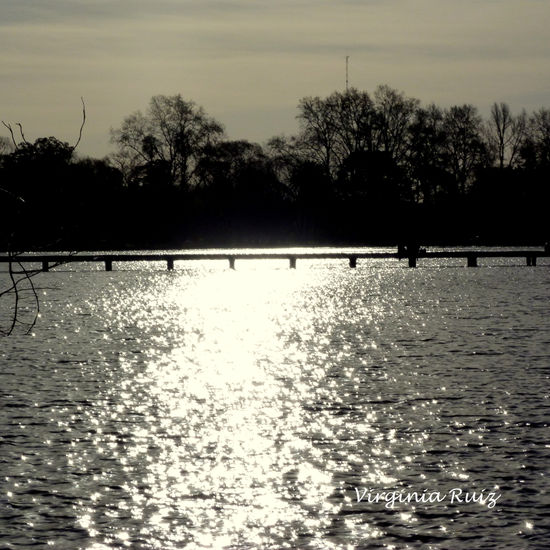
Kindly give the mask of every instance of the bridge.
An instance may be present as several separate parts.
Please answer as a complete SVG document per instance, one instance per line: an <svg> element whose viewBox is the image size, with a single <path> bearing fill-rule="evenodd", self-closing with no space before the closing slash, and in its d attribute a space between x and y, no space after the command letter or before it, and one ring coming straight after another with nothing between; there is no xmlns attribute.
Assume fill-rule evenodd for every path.
<svg viewBox="0 0 550 550"><path fill-rule="evenodd" d="M417 267L417 261L423 259L442 259L465 258L467 267L477 267L479 258L525 258L526 266L536 266L538 258L550 257L550 251L544 250L476 250L466 249L464 250L438 251L426 251L422 250L416 255L404 255L392 252L262 252L240 253L226 252L134 254L115 253L95 254L78 253L70 254L24 254L13 256L5 254L0 256L0 263L40 263L42 271L47 272L51 268L68 263L81 262L100 262L104 264L106 271L112 271L114 263L135 262L165 262L168 270L173 270L176 261L212 260L227 260L231 269L235 269L235 260L258 260L271 259L288 260L290 268L296 268L297 260L326 259L340 259L347 260L350 268L356 268L358 259L407 259L409 267Z"/></svg>

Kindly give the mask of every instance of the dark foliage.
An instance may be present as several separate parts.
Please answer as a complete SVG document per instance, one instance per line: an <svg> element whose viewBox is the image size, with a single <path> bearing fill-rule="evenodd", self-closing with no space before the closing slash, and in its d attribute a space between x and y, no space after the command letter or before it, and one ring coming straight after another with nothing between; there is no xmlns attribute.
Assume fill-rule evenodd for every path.
<svg viewBox="0 0 550 550"><path fill-rule="evenodd" d="M0 153L1 248L13 250L52 248L77 250L92 249L243 245L324 244L390 244L414 237L425 243L540 243L547 240L546 212L550 196L550 111L543 109L529 116L524 112L514 117L505 103L494 105L489 119L484 122L472 105L455 106L445 110L433 105L427 107L384 85L372 95L352 89L322 98L303 98L299 104L300 131L296 136L273 138L265 147L245 141L225 140L222 126L194 103L179 97L154 96L147 114L133 113L111 134L118 151L105 160L77 158L73 147L51 136L15 145L3 138Z"/></svg>

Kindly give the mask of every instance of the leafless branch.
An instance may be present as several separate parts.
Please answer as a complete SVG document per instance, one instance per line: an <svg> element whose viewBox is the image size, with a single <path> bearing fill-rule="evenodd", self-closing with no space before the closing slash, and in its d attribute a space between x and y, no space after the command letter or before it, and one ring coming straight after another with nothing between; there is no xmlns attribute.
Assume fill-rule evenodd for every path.
<svg viewBox="0 0 550 550"><path fill-rule="evenodd" d="M7 122L2 121L2 123L8 130L10 132L11 138L15 148L19 147L18 146L14 136L13 130L10 124L5 123Z"/></svg>
<svg viewBox="0 0 550 550"><path fill-rule="evenodd" d="M6 333L8 336L12 333L15 327L18 315L19 299L19 293L17 287L19 281L16 281L13 271L13 266L11 260L9 263L9 275L12 285L13 290L14 288L14 309L12 317L12 321Z"/></svg>
<svg viewBox="0 0 550 550"><path fill-rule="evenodd" d="M36 323L40 313L40 305L38 296L36 288L33 281L33 273L26 270L20 261L18 264L24 274L24 277L28 283L30 288L31 293L33 300L33 316L31 321L24 323L27 327L26 334L29 334L34 327ZM19 319L16 320L19 322Z"/></svg>
<svg viewBox="0 0 550 550"><path fill-rule="evenodd" d="M40 311L40 306L38 294L39 287L36 286L33 279L38 274L42 273L42 269L27 269L18 259L20 253L9 252L8 271L10 281L10 285L0 291L0 299L4 298L9 300L9 296L13 296L13 301L10 324L4 329L0 328L0 335L7 336L11 335L17 327L23 327L26 335L30 333L34 327L38 319ZM25 320L21 318L23 313L22 300L26 299L29 294L33 304L28 307L32 314L31 320ZM63 265L65 261L60 261L54 263L49 266L50 269ZM74 256L77 252L71 252L68 257Z"/></svg>
<svg viewBox="0 0 550 550"><path fill-rule="evenodd" d="M76 149L80 142L82 137L83 130L86 120L86 112L85 103L83 97L81 97L82 107L82 123L80 127L79 136L76 142L72 148L72 152Z"/></svg>
<svg viewBox="0 0 550 550"><path fill-rule="evenodd" d="M23 129L21 123L16 123L16 124L19 128L21 136L22 139L25 144L29 144L29 142L27 141L23 132Z"/></svg>

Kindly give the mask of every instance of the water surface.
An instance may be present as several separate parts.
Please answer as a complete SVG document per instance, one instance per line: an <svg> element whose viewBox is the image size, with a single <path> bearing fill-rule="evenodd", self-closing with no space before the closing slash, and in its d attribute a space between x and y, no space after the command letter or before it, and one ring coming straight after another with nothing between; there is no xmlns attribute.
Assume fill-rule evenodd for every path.
<svg viewBox="0 0 550 550"><path fill-rule="evenodd" d="M72 265L38 276L42 315L31 336L16 335L0 341L0 548L42 547L95 549L258 548L547 548L550 541L548 412L550 363L549 266L523 267L518 260L489 260L476 269L462 267L462 261L433 261L413 270L394 260L359 261L355 271L343 260L299 261L296 271L288 269L288 261L243 261L231 272L225 262L178 262L173 273L156 264L128 264L106 273L97 265ZM389 495L439 495L441 502L387 502ZM457 502L475 495L484 495L483 502Z"/></svg>

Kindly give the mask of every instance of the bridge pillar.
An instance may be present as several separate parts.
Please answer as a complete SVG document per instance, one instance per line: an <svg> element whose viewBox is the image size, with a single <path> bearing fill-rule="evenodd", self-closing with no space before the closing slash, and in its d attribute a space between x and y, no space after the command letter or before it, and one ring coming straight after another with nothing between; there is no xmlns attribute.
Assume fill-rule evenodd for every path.
<svg viewBox="0 0 550 550"><path fill-rule="evenodd" d="M49 266L47 261L43 261L42 264L42 271L44 272L48 272L49 270Z"/></svg>
<svg viewBox="0 0 550 550"><path fill-rule="evenodd" d="M112 271L112 259L105 259L105 270L108 271Z"/></svg>
<svg viewBox="0 0 550 550"><path fill-rule="evenodd" d="M357 257L355 256L350 256L349 259L349 267L352 268L356 268L357 262Z"/></svg>
<svg viewBox="0 0 550 550"><path fill-rule="evenodd" d="M528 256L527 255L526 260L527 266L536 266L536 256L532 255Z"/></svg>
<svg viewBox="0 0 550 550"><path fill-rule="evenodd" d="M234 270L235 268L235 258L231 256L231 257L228 258L229 262L229 265L230 269Z"/></svg>
<svg viewBox="0 0 550 550"><path fill-rule="evenodd" d="M290 257L289 258L289 266L291 269L295 269L296 267L296 257L292 257L294 256Z"/></svg>
<svg viewBox="0 0 550 550"><path fill-rule="evenodd" d="M477 267L477 257L474 255L471 254L467 256L467 266L470 267Z"/></svg>
<svg viewBox="0 0 550 550"><path fill-rule="evenodd" d="M174 260L172 257L168 257L167 260L167 268L170 272L171 271L174 269Z"/></svg>
<svg viewBox="0 0 550 550"><path fill-rule="evenodd" d="M417 259L415 255L410 255L408 258L408 266L412 268L416 268L417 266Z"/></svg>

